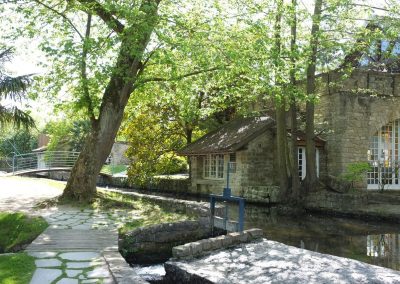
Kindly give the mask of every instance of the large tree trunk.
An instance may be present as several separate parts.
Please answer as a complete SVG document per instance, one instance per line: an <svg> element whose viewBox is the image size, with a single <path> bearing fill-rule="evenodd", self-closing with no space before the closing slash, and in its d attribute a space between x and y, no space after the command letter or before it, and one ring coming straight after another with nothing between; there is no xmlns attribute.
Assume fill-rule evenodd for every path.
<svg viewBox="0 0 400 284"><path fill-rule="evenodd" d="M193 128L191 126L187 126L185 131L186 133L186 146L192 143ZM189 175L189 179L191 180L192 176L192 167L191 158L189 155L187 158Z"/></svg>
<svg viewBox="0 0 400 284"><path fill-rule="evenodd" d="M112 148L116 136L122 121L124 110L141 70L141 60L150 38L150 36L157 22L158 17L157 14L159 0L148 0L142 2L140 9L142 12L135 23L130 26L125 28L121 35L122 39L117 61L109 82L104 92L98 118L92 120L92 128L85 142L83 149L78 158L72 170L71 175L62 196L64 198L82 201L92 200L96 192L96 181L99 173Z"/></svg>
<svg viewBox="0 0 400 284"><path fill-rule="evenodd" d="M296 45L297 33L297 0L292 0L292 8L291 31L291 44L290 42L291 55L290 83L292 88L292 94L290 104L291 126L291 187L291 192L293 200L298 200L300 197L300 182L298 170L298 158L297 135L297 120L296 93L296 55L297 49Z"/></svg>
<svg viewBox="0 0 400 284"><path fill-rule="evenodd" d="M288 142L287 138L286 115L285 104L282 102L276 105L276 114L277 136L276 143L277 141L278 167L278 173L280 189L280 195L283 200L289 198L288 194L289 182L287 162L288 152L287 142Z"/></svg>
<svg viewBox="0 0 400 284"><path fill-rule="evenodd" d="M276 138L278 166L278 176L280 188L280 197L283 201L288 197L289 178L288 177L288 153L287 136L286 113L286 105L285 94L279 93L281 94L275 94L276 123L277 133ZM277 0L276 5L277 9L275 21L274 41L274 50L275 84L278 86L282 86L282 82L281 57L281 23L283 11L283 0Z"/></svg>
<svg viewBox="0 0 400 284"><path fill-rule="evenodd" d="M290 106L291 122L291 157L292 155L291 164L291 189L292 198L297 201L300 197L300 181L299 177L298 158L297 135L297 115L296 102L293 98L293 100Z"/></svg>
<svg viewBox="0 0 400 284"><path fill-rule="evenodd" d="M316 160L315 135L314 130L314 114L315 88L315 78L317 54L318 42L318 35L320 28L322 5L323 0L316 0L315 3L314 13L312 22L311 37L310 47L311 51L307 69L307 93L308 99L306 105L306 189L308 192L316 190L317 183Z"/></svg>

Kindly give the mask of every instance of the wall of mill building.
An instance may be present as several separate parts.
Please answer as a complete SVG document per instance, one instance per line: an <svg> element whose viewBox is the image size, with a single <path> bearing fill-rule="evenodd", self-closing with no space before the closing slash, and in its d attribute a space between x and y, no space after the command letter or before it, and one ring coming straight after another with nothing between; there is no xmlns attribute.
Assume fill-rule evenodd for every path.
<svg viewBox="0 0 400 284"><path fill-rule="evenodd" d="M360 162L366 162L368 158L367 153L372 138L382 127L395 120L400 118L400 74L389 74L380 72L356 70L347 78L343 78L339 73L331 73L320 77L319 92L321 95L319 103L316 106L316 125L319 129L324 131L323 137L327 140L325 148L327 152L327 167L329 175L338 176L346 171L349 164ZM362 186L366 186L366 182Z"/></svg>
<svg viewBox="0 0 400 284"><path fill-rule="evenodd" d="M230 187L232 190L232 195L245 197L248 201L259 202L278 202L278 188L276 180L275 164L275 159L274 155L275 149L275 144L272 131L268 131L249 143L246 148L236 152L236 172L230 174ZM192 180L189 190L191 193L204 194L222 194L223 188L226 187L226 171L224 174L224 179L211 179L203 178L203 170L204 156L196 156L192 158ZM225 170L227 167L227 162L229 158L229 154L225 154Z"/></svg>

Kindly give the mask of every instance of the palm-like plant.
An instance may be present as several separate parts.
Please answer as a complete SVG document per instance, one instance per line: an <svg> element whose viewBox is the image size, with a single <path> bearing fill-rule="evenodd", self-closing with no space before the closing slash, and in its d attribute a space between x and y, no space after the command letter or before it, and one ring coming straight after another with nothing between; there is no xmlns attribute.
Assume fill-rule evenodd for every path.
<svg viewBox="0 0 400 284"><path fill-rule="evenodd" d="M0 102L5 100L12 101L20 101L25 97L27 86L31 83L30 75L26 75L13 77L7 74L4 69L4 63L10 60L12 55L12 49L9 48L5 50L0 52ZM23 126L27 128L35 125L33 118L27 113L15 106L6 106L0 104L0 126L3 126L7 124L13 124L17 127Z"/></svg>

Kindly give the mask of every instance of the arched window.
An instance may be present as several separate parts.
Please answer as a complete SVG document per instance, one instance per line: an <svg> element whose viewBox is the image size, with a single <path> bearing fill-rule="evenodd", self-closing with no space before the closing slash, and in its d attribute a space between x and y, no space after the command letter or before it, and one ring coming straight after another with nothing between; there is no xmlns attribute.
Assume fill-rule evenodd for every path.
<svg viewBox="0 0 400 284"><path fill-rule="evenodd" d="M400 120L396 120L384 126L373 136L368 152L368 159L372 168L368 173L368 189L400 189L399 176L399 167L400 161L399 152L400 142L399 144Z"/></svg>

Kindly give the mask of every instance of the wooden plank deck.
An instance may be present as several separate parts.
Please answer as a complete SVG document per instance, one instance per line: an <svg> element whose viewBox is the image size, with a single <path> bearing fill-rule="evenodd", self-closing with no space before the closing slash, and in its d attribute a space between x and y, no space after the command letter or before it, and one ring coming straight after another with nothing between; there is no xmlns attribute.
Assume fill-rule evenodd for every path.
<svg viewBox="0 0 400 284"><path fill-rule="evenodd" d="M42 251L113 251L118 251L118 234L116 231L100 230L55 229L50 229L48 228L29 245L26 249L27 252Z"/></svg>

